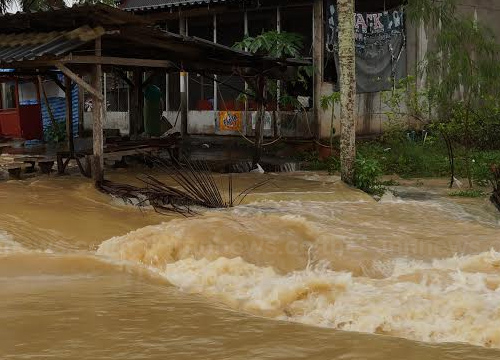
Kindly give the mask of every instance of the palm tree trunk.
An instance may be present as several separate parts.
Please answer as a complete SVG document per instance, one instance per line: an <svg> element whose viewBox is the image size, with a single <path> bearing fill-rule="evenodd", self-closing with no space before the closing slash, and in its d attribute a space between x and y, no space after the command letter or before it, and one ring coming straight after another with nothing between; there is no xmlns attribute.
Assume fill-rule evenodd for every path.
<svg viewBox="0 0 500 360"><path fill-rule="evenodd" d="M356 128L355 117L356 85L355 72L355 42L354 19L354 0L338 0L337 5L339 28L339 56L340 78L341 104L341 138L340 147L341 177L344 182L353 185L354 183L355 160L356 156L355 137L355 130Z"/></svg>

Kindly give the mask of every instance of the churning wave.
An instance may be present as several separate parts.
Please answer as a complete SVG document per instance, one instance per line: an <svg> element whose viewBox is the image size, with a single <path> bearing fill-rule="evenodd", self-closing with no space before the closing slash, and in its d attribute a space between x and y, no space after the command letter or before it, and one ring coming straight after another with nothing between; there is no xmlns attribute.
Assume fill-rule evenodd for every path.
<svg viewBox="0 0 500 360"><path fill-rule="evenodd" d="M266 317L347 331L382 334L429 342L462 342L483 346L500 348L500 253L494 250L478 251L475 255L445 256L438 260L427 260L438 257L432 252L428 257L406 250L399 253L383 247L389 241L420 241L437 249L436 254L446 253L440 246L439 239L431 236L441 229L420 226L421 217L395 228L384 211L391 207L394 217L403 212L427 216L430 223L440 214L424 205L390 204L372 204L373 218L360 212L360 204L336 204L348 214L343 215L330 204L304 203L285 202L272 206L268 203L254 209L247 207L227 212L212 213L192 219L182 219L144 228L104 242L96 252L100 255L147 266L181 289L216 299L234 309ZM479 244L496 241L499 230L474 223L469 224L451 223L447 217L441 237L451 232L452 240L466 243L470 238L460 226L470 226L471 233L480 233Z"/></svg>

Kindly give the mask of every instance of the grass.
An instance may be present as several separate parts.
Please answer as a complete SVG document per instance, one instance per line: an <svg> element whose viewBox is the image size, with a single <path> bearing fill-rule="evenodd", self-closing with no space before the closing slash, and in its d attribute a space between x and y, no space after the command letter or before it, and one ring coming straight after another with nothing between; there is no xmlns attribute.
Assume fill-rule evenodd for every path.
<svg viewBox="0 0 500 360"><path fill-rule="evenodd" d="M454 197L472 198L476 198L485 197L487 194L483 191L479 189L468 189L466 190L454 191L449 193L449 196Z"/></svg>

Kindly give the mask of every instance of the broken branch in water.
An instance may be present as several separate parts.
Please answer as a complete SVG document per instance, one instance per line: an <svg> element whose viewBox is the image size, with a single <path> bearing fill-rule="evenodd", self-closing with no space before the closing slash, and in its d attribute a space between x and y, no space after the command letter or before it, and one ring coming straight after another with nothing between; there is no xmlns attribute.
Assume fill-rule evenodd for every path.
<svg viewBox="0 0 500 360"><path fill-rule="evenodd" d="M206 161L190 161L183 158L180 164L170 165L166 160L159 157L150 155L146 158L156 167L163 171L175 182L177 186L170 186L151 175L137 176L145 187L138 187L127 184L120 184L105 180L97 184L97 188L101 191L121 199L126 203L141 207L149 204L158 212L163 214L170 213L177 213L187 216L197 214L191 209L195 207L214 209L227 208L240 205L249 194L270 182L270 178L263 180L243 190L235 198L233 190L233 181L232 174L229 175L228 186L228 197L224 196L221 186L216 181Z"/></svg>

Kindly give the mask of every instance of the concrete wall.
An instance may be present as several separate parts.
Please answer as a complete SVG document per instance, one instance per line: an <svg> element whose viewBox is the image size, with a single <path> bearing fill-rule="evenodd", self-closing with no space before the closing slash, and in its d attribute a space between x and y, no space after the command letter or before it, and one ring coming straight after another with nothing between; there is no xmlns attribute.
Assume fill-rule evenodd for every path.
<svg viewBox="0 0 500 360"><path fill-rule="evenodd" d="M370 134L377 134L383 132L387 119L386 113L389 109L384 103L384 94L380 93L373 94L357 94L357 133L361 135ZM407 22L406 40L407 62L408 74L414 74L417 65L424 59L428 49L432 48L432 31L426 28L422 25L417 25ZM458 10L472 16L476 16L478 21L491 29L496 37L500 41L500 0L458 0ZM318 109L318 119L320 123L320 136L325 138L329 136L331 125L331 110L325 111ZM326 83L321 81L319 93L319 96L328 95L332 93L332 84ZM336 112L335 129L339 132L339 122L340 108ZM322 37L315 37L315 46L322 46L323 41ZM417 79L417 83L421 86L425 83L425 73L421 78ZM323 56L322 51L317 56ZM319 79L322 74L317 73ZM317 62L323 64L322 60Z"/></svg>
<svg viewBox="0 0 500 360"><path fill-rule="evenodd" d="M106 112L105 117L103 121L103 129L119 129L122 136L123 135L129 135L129 119L128 112ZM92 116L92 112L84 112L84 121L83 125L85 130L92 130L93 123Z"/></svg>
<svg viewBox="0 0 500 360"><path fill-rule="evenodd" d="M256 115L256 112L248 112L243 114L243 124L241 132L237 131L226 131L220 130L218 123L219 111L188 111L188 133L195 135L239 135L254 136L254 131L252 124L252 117ZM281 135L287 137L312 137L310 133L314 131L312 122L313 118L312 111L306 115L302 114L296 114L292 112L271 112L272 122L271 126L266 127L264 131L265 136L272 137ZM177 112L171 111L166 111L163 114L175 128L178 131L180 131L180 116L176 123Z"/></svg>

